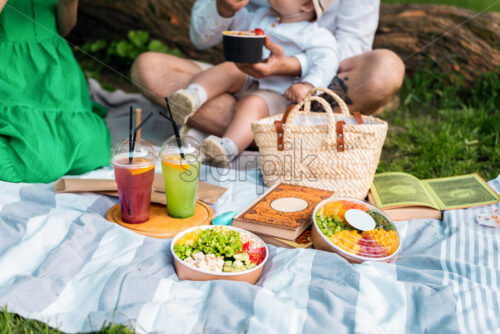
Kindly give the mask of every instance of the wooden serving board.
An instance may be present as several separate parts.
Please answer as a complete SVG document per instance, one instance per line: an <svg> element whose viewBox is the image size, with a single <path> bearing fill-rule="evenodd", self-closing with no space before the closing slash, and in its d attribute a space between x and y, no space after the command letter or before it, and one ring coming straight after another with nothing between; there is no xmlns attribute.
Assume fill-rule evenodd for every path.
<svg viewBox="0 0 500 334"><path fill-rule="evenodd" d="M109 209L106 215L106 219L111 222L115 223L139 234L156 238L172 238L181 232L189 228L197 226L210 225L211 222L214 215L213 210L206 204L197 200L194 217L182 219L173 218L167 215L166 206L151 203L150 212L150 219L144 223L136 224L130 224L123 221L121 215L120 205L118 204Z"/></svg>

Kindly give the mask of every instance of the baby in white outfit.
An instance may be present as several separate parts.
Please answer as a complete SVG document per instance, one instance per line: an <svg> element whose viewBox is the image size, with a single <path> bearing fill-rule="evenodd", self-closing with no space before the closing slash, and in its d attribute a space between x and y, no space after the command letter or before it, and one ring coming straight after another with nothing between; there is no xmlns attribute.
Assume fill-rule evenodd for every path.
<svg viewBox="0 0 500 334"><path fill-rule="evenodd" d="M208 100L225 93L236 94L238 101L233 118L223 137L210 136L202 142L208 160L219 166L228 166L229 162L253 142L251 123L267 116L285 112L290 103L300 101L312 87L327 87L339 69L337 65L336 40L328 30L319 27L316 22L333 1L329 0L269 0L270 8L259 8L255 13L250 13L244 8L235 14L234 22L229 28L233 30L251 30L258 28L263 30L271 41L282 46L286 57L305 53L310 63L307 69L302 69L301 77L281 76L272 76L257 80L241 72L233 62L226 62L202 72L194 77L187 88L174 93L169 97L174 117L177 122L184 124L188 118ZM269 50L264 49L264 57L269 57Z"/></svg>

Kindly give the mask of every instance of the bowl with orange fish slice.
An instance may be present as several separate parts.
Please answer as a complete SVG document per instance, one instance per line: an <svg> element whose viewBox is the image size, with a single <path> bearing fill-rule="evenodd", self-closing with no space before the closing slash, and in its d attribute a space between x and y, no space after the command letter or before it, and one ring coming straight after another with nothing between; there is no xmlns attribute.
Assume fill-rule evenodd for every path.
<svg viewBox="0 0 500 334"><path fill-rule="evenodd" d="M318 204L313 212L312 218L314 222L311 235L313 244L315 248L336 253L352 263L360 263L364 261L371 261L390 262L395 259L401 248L400 236L396 226L390 218L377 208L366 202L359 200L347 198L330 198Z"/></svg>

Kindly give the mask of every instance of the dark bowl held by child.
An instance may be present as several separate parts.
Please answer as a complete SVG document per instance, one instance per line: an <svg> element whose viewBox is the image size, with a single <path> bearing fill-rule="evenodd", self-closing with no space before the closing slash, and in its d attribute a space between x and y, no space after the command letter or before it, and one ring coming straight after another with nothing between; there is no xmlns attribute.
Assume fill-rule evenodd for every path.
<svg viewBox="0 0 500 334"><path fill-rule="evenodd" d="M239 63L256 63L261 62L265 35L258 35L249 33L229 31L231 32L223 32L223 42L224 54L227 61Z"/></svg>

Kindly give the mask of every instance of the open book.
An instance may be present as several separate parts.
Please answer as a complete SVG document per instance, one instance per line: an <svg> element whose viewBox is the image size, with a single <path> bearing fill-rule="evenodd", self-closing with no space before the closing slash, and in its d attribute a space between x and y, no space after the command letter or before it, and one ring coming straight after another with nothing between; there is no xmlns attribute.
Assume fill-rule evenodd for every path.
<svg viewBox="0 0 500 334"><path fill-rule="evenodd" d="M396 172L376 174L369 195L370 202L384 211L392 220L406 220L414 218L430 218L441 219L441 210L457 209L492 204L500 201L500 196L477 174L473 174L425 180L420 180L409 173Z"/></svg>

